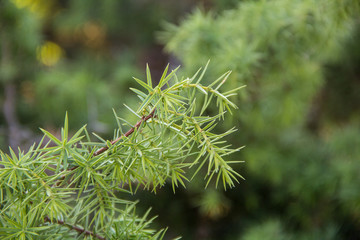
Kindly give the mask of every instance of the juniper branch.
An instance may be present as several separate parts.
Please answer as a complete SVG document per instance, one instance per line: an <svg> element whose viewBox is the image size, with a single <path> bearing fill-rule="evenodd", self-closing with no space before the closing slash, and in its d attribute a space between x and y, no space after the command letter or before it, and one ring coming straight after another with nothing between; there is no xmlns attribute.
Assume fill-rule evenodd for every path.
<svg viewBox="0 0 360 240"><path fill-rule="evenodd" d="M146 216L139 218L129 211L135 210L135 202L119 198L115 193L121 185L129 184L130 192L133 192L131 183L143 184L145 189L151 188L155 191L158 186L162 186L170 179L174 190L178 183L185 186L184 181L188 181L185 169L200 163L195 174L208 162L207 185L215 174L218 174L215 185L222 178L224 185L234 186L234 179L241 176L232 169L222 156L239 150L231 149L219 139L233 132L233 129L221 134L216 134L211 131L223 116L225 108L236 107L228 98L233 92L222 93L217 90L225 80L226 75L216 80L210 86L204 86L199 83L203 75L193 84L196 76L182 80L177 79L174 71L167 76L165 70L159 85L153 88L149 79L147 83L137 80L148 92L132 89L142 101L137 111L127 108L140 117L135 125L130 125L130 129L104 146L92 148L90 153L87 146L93 146L93 143L82 142L83 132L88 136L85 125L70 138L67 114L60 139L45 130L41 130L55 145L42 147L41 142L37 148L32 147L25 155L22 151L17 157L12 150L10 155L0 154L4 168L0 168L0 187L6 190L6 200L0 199L0 203L6 207L0 213L0 218L6 232L0 232L0 236L11 234L22 234L26 230L30 235L34 231L40 234L51 226L39 226L46 222L57 226L50 228L54 235L59 228L66 227L74 233L95 239L105 239L107 235L113 238L135 236L142 239L163 237L161 231L156 233L147 227L153 220L145 221ZM204 112L211 103L214 98L219 108L219 114L214 116L203 116ZM114 151L113 155L101 154L113 148L116 143L122 143ZM204 100L196 102L195 95L198 89L204 96ZM171 78L174 83L165 90L161 91L161 84L166 84ZM185 159L191 156L196 157L191 164ZM68 220L76 216L76 225ZM108 222L112 222L110 228L104 228ZM196 107L202 104L201 111L196 111ZM16 219L11 220L7 215ZM148 79L151 72L147 72ZM28 193L25 198L23 193ZM211 87L218 84L215 88Z"/></svg>

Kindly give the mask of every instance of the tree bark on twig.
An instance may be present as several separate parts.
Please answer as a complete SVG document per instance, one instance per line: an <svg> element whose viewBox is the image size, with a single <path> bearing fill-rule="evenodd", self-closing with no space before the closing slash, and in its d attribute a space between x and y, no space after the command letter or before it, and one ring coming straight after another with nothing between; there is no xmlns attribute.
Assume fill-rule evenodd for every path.
<svg viewBox="0 0 360 240"><path fill-rule="evenodd" d="M54 221L58 224L63 225L67 227L72 230L74 230L80 234L89 235L93 237L97 238L101 240L105 240L105 238L101 236L100 235L93 232L77 226L76 225L72 225L64 222L65 221L59 220ZM47 222L51 222L50 218L49 217L45 217L44 221Z"/></svg>
<svg viewBox="0 0 360 240"><path fill-rule="evenodd" d="M144 116L136 123L134 127L133 127L127 132L123 135L116 139L112 141L111 142L112 145L119 141L121 138L130 136L134 131L134 130L139 128L142 123L147 121L149 119L154 117L155 109L154 107L154 109L149 115L145 116ZM108 150L108 147L106 146L97 150L93 155L94 156L96 156Z"/></svg>

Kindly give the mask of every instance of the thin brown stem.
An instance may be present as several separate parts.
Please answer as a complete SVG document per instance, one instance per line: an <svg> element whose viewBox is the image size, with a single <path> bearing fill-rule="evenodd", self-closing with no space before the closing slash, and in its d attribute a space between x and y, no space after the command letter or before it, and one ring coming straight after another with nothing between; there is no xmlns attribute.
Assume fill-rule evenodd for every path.
<svg viewBox="0 0 360 240"><path fill-rule="evenodd" d="M60 220L59 220L54 221L58 224L63 225L67 227L72 230L74 230L80 234L91 235L93 237L95 237L101 240L105 240L105 237L99 236L101 235L96 234L93 232L77 226L66 223L64 221ZM45 217L44 221L47 222L51 222L50 218L49 217Z"/></svg>
<svg viewBox="0 0 360 240"><path fill-rule="evenodd" d="M134 127L133 127L123 135L116 139L112 141L111 142L112 145L119 141L120 140L124 137L127 137L131 135L134 131L134 130L139 128L142 123L147 121L149 119L154 117L155 109L149 114L150 115L144 116L136 123ZM105 146L96 151L93 155L94 156L96 156L108 150L108 148L109 147Z"/></svg>

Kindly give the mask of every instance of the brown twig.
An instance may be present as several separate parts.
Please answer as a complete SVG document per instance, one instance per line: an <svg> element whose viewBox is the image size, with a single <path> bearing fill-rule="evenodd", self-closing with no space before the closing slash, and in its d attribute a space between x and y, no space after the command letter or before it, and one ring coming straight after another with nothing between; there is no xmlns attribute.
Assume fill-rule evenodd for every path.
<svg viewBox="0 0 360 240"><path fill-rule="evenodd" d="M65 221L60 220L56 220L56 223L62 225L63 225L71 229L76 231L80 234L90 235L97 238L101 240L105 240L105 237L103 237L99 235L92 232L93 231L86 230L80 227L63 222ZM50 218L49 217L45 217L44 221L47 222L51 222Z"/></svg>
<svg viewBox="0 0 360 240"><path fill-rule="evenodd" d="M149 119L154 117L155 108L149 115L145 116L144 116L136 123L134 127L133 127L123 135L116 139L112 141L111 142L112 145L119 141L120 140L124 137L127 137L131 135L134 131L134 130L139 128L142 123L147 121ZM105 146L96 151L93 155L94 156L96 156L108 150L108 148L109 147Z"/></svg>
<svg viewBox="0 0 360 240"><path fill-rule="evenodd" d="M53 186L54 187L60 186L61 182L65 179L66 175L65 174L63 175L57 180ZM74 166L74 167L68 169L65 171L72 171L78 168L78 166Z"/></svg>

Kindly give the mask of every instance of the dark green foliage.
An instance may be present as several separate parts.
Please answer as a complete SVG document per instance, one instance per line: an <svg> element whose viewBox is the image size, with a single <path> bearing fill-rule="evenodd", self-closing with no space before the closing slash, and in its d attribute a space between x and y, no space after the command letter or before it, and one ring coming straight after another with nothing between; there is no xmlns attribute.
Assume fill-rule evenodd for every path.
<svg viewBox="0 0 360 240"><path fill-rule="evenodd" d="M267 235L276 234L271 239L339 239L358 234L359 223L352 212L357 212L358 206L354 205L359 193L359 182L354 172L359 172L357 148L349 149L357 143L359 132L357 122L359 118L358 106L359 100L358 82L359 54L358 22L360 15L360 6L358 1L334 1L330 0L312 1L275 0L273 1L246 1L239 3L237 8L215 14L197 10L187 17L179 26L169 25L159 36L166 45L166 49L177 56L184 64L186 70L190 71L201 62L211 59L209 70L210 74L220 72L229 67L233 72L226 87L230 89L237 84L242 83L248 85L238 99L239 110L234 116L233 120L225 123L238 125L242 132L232 141L246 143L246 148L241 153L240 158L246 160L246 183L251 186L237 196L233 195L228 201L234 205L239 201L245 202L244 206L237 208L238 212L230 215L235 216L244 212L250 213L230 222L245 229L250 221L253 227L244 235L244 239L263 239ZM269 215L278 219L256 226L252 220L261 223L268 219ZM343 225L344 221L350 223L348 228Z"/></svg>
<svg viewBox="0 0 360 240"><path fill-rule="evenodd" d="M36 56L36 48L39 44L41 39L40 32L41 25L39 20L25 9L19 9L10 1L2 1L0 4L0 17L1 45L0 52L1 56L0 77L0 84L17 81L30 73L33 73L33 68L37 66L36 62L29 63L28 61ZM22 71L18 71L21 67Z"/></svg>

